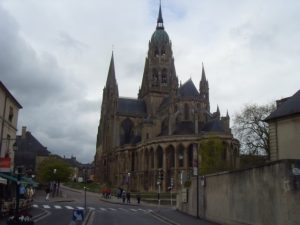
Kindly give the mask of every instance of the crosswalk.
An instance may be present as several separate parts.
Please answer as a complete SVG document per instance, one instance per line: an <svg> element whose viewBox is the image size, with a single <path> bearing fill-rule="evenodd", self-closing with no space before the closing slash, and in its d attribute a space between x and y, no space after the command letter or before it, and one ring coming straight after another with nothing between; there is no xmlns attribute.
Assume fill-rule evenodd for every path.
<svg viewBox="0 0 300 225"><path fill-rule="evenodd" d="M94 207L87 207L92 210L97 210L101 212L119 212L117 211L136 213L140 212L145 213L149 213L153 211L150 209L132 208L123 208L101 207L98 208ZM33 204L32 207L36 208L53 209L58 210L65 209L72 210L77 209L81 209L83 210L84 208L80 206L59 205L48 205L42 204L44 205Z"/></svg>

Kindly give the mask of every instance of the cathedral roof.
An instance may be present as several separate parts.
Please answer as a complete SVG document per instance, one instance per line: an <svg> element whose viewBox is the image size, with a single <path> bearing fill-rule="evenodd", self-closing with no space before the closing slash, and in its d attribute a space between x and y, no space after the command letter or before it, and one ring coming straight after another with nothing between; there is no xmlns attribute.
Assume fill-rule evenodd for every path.
<svg viewBox="0 0 300 225"><path fill-rule="evenodd" d="M202 131L209 132L223 132L225 131L223 126L222 121L218 120L220 119L215 119L210 121L209 121L205 124L204 125L202 129Z"/></svg>
<svg viewBox="0 0 300 225"><path fill-rule="evenodd" d="M300 90L298 90L294 95L289 98L284 102L279 105L276 110L269 115L265 120L267 121L293 115L298 114L300 114Z"/></svg>
<svg viewBox="0 0 300 225"><path fill-rule="evenodd" d="M173 134L181 135L190 134L194 134L195 132L195 127L193 122L191 121L183 121L178 123L177 122L174 133Z"/></svg>
<svg viewBox="0 0 300 225"><path fill-rule="evenodd" d="M118 106L117 113L123 115L131 115L136 116L145 117L147 113L145 101L139 99L125 98L121 97L119 98L118 99Z"/></svg>
<svg viewBox="0 0 300 225"><path fill-rule="evenodd" d="M190 79L182 85L179 89L179 93L181 97L199 97L200 95L192 80Z"/></svg>

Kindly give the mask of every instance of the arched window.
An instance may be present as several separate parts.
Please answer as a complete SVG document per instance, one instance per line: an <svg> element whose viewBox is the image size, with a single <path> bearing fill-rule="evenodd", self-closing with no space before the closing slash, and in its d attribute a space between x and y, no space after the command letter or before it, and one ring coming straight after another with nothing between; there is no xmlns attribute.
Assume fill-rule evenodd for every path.
<svg viewBox="0 0 300 225"><path fill-rule="evenodd" d="M184 149L183 145L180 145L178 149L178 165L179 167L183 167L184 165Z"/></svg>
<svg viewBox="0 0 300 225"><path fill-rule="evenodd" d="M193 166L193 144L191 144L190 146L189 144L188 151L188 166L191 167Z"/></svg>
<svg viewBox="0 0 300 225"><path fill-rule="evenodd" d="M151 159L150 160L151 168L154 168L154 151L151 147L150 153L150 157Z"/></svg>
<svg viewBox="0 0 300 225"><path fill-rule="evenodd" d="M159 146L157 149L156 153L157 157L157 168L163 168L163 149Z"/></svg>
<svg viewBox="0 0 300 225"><path fill-rule="evenodd" d="M161 54L163 57L166 53L166 51L164 47L163 46L161 50Z"/></svg>
<svg viewBox="0 0 300 225"><path fill-rule="evenodd" d="M161 128L161 135L167 135L168 133L168 117L166 118L162 121Z"/></svg>
<svg viewBox="0 0 300 225"><path fill-rule="evenodd" d="M184 106L184 118L185 120L189 120L189 107L187 103L185 103Z"/></svg>
<svg viewBox="0 0 300 225"><path fill-rule="evenodd" d="M166 86L168 82L167 81L167 69L164 68L162 71L162 76L161 74L162 77L162 81L161 79L162 86Z"/></svg>
<svg viewBox="0 0 300 225"><path fill-rule="evenodd" d="M170 169L175 167L175 150L173 146L171 144L167 149L167 169Z"/></svg>
<svg viewBox="0 0 300 225"><path fill-rule="evenodd" d="M159 51L158 47L155 47L154 56L157 57L159 56Z"/></svg>
<svg viewBox="0 0 300 225"><path fill-rule="evenodd" d="M152 86L158 86L159 81L158 76L158 71L154 68L152 72Z"/></svg>
<svg viewBox="0 0 300 225"><path fill-rule="evenodd" d="M133 135L134 132L133 131L134 124L133 123L129 118L124 119L121 124L120 135L120 143L121 145L125 144L129 144L131 142Z"/></svg>

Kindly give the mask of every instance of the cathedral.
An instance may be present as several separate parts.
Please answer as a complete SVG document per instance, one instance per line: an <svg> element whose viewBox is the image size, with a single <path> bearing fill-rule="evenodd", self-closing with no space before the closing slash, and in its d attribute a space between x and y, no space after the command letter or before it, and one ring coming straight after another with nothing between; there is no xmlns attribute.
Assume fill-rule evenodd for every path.
<svg viewBox="0 0 300 225"><path fill-rule="evenodd" d="M170 186L177 190L181 187L183 180L188 180L193 174L193 169L201 164L201 143L211 137L218 138L221 142L225 149L222 159L230 164L234 168L238 167L239 142L233 138L230 127L230 119L228 114L222 118L218 106L216 112L210 112L209 85L203 64L199 72L200 81L198 89L191 79L179 85L174 63L172 48L172 43L164 27L162 13L160 5L156 28L149 42L148 52L146 57L142 81L137 98L120 97L115 71L113 53L110 62L106 84L103 90L101 116L98 128L95 159L95 176L97 180L115 187L121 187L134 191L156 191L158 183L163 191L167 191Z"/></svg>

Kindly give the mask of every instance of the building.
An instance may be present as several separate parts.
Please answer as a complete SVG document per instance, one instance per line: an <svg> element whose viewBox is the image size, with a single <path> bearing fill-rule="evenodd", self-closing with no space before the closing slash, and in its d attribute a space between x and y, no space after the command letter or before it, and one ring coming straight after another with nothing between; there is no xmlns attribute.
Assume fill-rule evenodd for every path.
<svg viewBox="0 0 300 225"><path fill-rule="evenodd" d="M22 171L28 175L35 175L36 173L37 157L47 157L51 154L50 153L47 149L47 147L43 146L34 136L31 132L27 131L27 128L23 125L21 135L17 135L16 142L18 149L15 156L15 165L19 167L23 167L25 171Z"/></svg>
<svg viewBox="0 0 300 225"><path fill-rule="evenodd" d="M175 68L171 41L164 27L162 12L160 6L156 29L151 38L145 64L141 87L137 98L120 97L114 67L114 58L112 54L106 84L103 91L100 123L98 129L95 159L95 175L98 180L117 186L121 186L133 190L148 191L157 190L158 176L163 176L161 187L164 192L172 185L176 188L182 184L182 179L187 179L191 176L193 167L197 166L197 152L201 151L200 144L211 137L220 139L225 149L224 160L233 167L238 166L239 142L233 138L229 125L230 119L228 114L221 118L219 108L211 114L209 96L209 86L203 64L202 68L201 79L198 90L191 79L182 84L178 85L178 79Z"/></svg>
<svg viewBox="0 0 300 225"><path fill-rule="evenodd" d="M270 143L270 160L291 159L300 159L300 138L299 140L300 134L300 90L298 90L293 96L279 100L277 102L277 109L268 116L265 121L269 123Z"/></svg>
<svg viewBox="0 0 300 225"><path fill-rule="evenodd" d="M13 146L16 141L16 137L18 117L19 110L23 107L21 105L5 86L0 80L0 121L1 125L0 132L0 172L12 172L14 168L14 155Z"/></svg>

